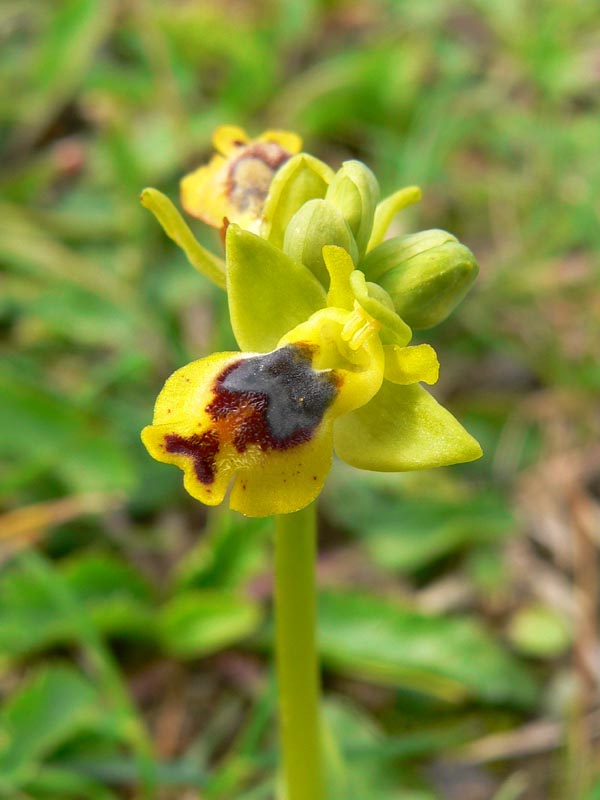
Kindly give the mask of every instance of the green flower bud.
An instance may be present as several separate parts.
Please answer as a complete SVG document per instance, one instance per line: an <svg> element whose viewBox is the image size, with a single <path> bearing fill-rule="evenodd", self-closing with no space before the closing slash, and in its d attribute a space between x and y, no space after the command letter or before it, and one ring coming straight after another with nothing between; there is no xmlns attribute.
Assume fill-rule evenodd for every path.
<svg viewBox="0 0 600 800"><path fill-rule="evenodd" d="M309 200L324 197L329 184L334 176L333 169L318 159L305 153L300 153L292 158L277 171L270 186L263 210L263 219L260 234L277 247L282 248L286 228L294 214Z"/></svg>
<svg viewBox="0 0 600 800"><path fill-rule="evenodd" d="M328 188L325 199L340 209L354 236L359 254L362 255L365 251L371 235L375 211L380 195L379 185L374 175L369 168L361 162L354 160L345 162L342 167L335 175Z"/></svg>
<svg viewBox="0 0 600 800"><path fill-rule="evenodd" d="M478 266L472 253L449 233L439 230L430 230L386 241L375 248L364 258L360 265L368 280L377 282L391 297L397 313L412 329L423 329L432 327L443 321L454 309L468 292L478 273Z"/></svg>
<svg viewBox="0 0 600 800"><path fill-rule="evenodd" d="M329 286L329 274L324 261L322 252L324 245L338 245L349 253L355 264L358 258L356 244L349 227L339 209L325 200L315 199L307 202L291 219L286 229L283 247L284 252L293 259L309 268L324 286Z"/></svg>

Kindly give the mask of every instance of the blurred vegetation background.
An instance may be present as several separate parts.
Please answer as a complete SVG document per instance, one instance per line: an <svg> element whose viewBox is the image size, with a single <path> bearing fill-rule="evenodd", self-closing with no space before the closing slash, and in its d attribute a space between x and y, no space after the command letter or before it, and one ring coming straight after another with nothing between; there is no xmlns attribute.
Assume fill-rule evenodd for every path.
<svg viewBox="0 0 600 800"><path fill-rule="evenodd" d="M298 130L310 151L335 166L355 156L372 166L386 192L415 182L424 188L424 202L400 216L396 233L446 227L474 250L482 267L477 287L450 319L425 337L439 352L443 375L435 392L483 443L485 459L467 466L407 475L368 474L335 465L322 500L320 635L327 703L329 792L331 800L597 800L600 796L597 599L597 545L600 540L599 346L600 7L590 0L434 0L418 4L403 0L4 0L0 6L1 283L0 450L0 797L39 800L155 798L162 800L266 800L274 796L275 714L270 654L271 523L203 509L183 492L179 471L151 461L138 439L163 381L174 369L211 351L233 347L224 294L202 281L137 201L141 188L153 184L177 199L179 176L208 158L212 128L222 123ZM203 242L218 251L221 241L199 224L194 228Z"/></svg>

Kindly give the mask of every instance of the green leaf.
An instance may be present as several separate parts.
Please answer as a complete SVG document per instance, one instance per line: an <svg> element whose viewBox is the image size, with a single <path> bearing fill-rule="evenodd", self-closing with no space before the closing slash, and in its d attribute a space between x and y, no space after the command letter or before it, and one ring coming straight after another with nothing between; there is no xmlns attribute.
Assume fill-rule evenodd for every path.
<svg viewBox="0 0 600 800"><path fill-rule="evenodd" d="M152 636L152 624L154 613L151 591L148 585L132 567L114 557L104 554L90 553L70 559L62 565L61 571L72 595L87 608L94 625L106 635L119 635L144 639Z"/></svg>
<svg viewBox="0 0 600 800"><path fill-rule="evenodd" d="M254 633L260 623L261 613L259 605L228 592L194 590L177 595L160 610L157 620L160 635L164 648L171 654L179 658L191 658L216 652L237 643Z"/></svg>
<svg viewBox="0 0 600 800"><path fill-rule="evenodd" d="M276 174L271 184L263 212L263 221L261 235L278 248L282 248L286 229L291 219L304 203L312 199L323 198L334 173L329 166L310 155L302 153L290 159Z"/></svg>
<svg viewBox="0 0 600 800"><path fill-rule="evenodd" d="M124 305L118 306L114 303L94 293L76 286L72 286L62 283L53 286L30 301L26 312L32 317L42 320L50 333L81 346L86 345L106 346L116 348L129 341L136 335L136 320Z"/></svg>
<svg viewBox="0 0 600 800"><path fill-rule="evenodd" d="M196 545L178 565L176 582L179 589L202 588L235 589L267 567L267 545L272 534L272 519L244 517L225 508L222 508L211 516L211 522L204 536L200 537Z"/></svg>
<svg viewBox="0 0 600 800"><path fill-rule="evenodd" d="M447 487L452 493L435 483L430 488L396 482L391 486L388 480L376 481L380 476L373 475L372 480L364 481L364 475L348 470L348 479L331 481L325 499L328 511L334 520L361 538L375 562L383 568L400 572L415 571L448 555L471 545L499 541L510 532L513 520L504 497L487 492L466 493L454 483Z"/></svg>
<svg viewBox="0 0 600 800"><path fill-rule="evenodd" d="M17 692L0 711L0 792L19 786L36 772L37 763L74 735L91 724L100 712L97 696L92 686L74 670L65 666L48 666L23 684Z"/></svg>
<svg viewBox="0 0 600 800"><path fill-rule="evenodd" d="M0 652L4 658L18 657L27 653L41 650L47 646L73 640L74 632L71 620L66 618L56 606L52 593L49 588L39 582L17 563L3 573L0 585Z"/></svg>
<svg viewBox="0 0 600 800"><path fill-rule="evenodd" d="M85 607L98 629L106 634L148 637L153 635L153 607L150 601L149 591L142 579L128 566L111 557L91 554L67 561L60 566L59 579L65 582L75 601ZM29 572L25 566L16 561L3 575L0 585L0 651L4 657L16 658L51 646L75 641L77 636L72 620L56 602L52 589Z"/></svg>
<svg viewBox="0 0 600 800"><path fill-rule="evenodd" d="M406 471L424 469L471 461L480 457L482 453L478 443L447 410L442 407L429 393L418 384L403 386L384 380L381 389L369 403L337 420L334 427L334 444L336 452L344 461L358 468L379 471Z"/></svg>
<svg viewBox="0 0 600 800"><path fill-rule="evenodd" d="M104 422L72 406L57 394L49 392L42 386L35 386L23 380L18 371L6 364L0 375L0 417L3 422L0 438L0 455L52 470L75 492L129 490L135 479L132 461L121 441L116 441Z"/></svg>
<svg viewBox="0 0 600 800"><path fill-rule="evenodd" d="M54 798L80 800L118 800L118 795L95 780L72 770L55 766L41 765L36 770L36 774L24 782L23 789L27 796L46 798Z"/></svg>
<svg viewBox="0 0 600 800"><path fill-rule="evenodd" d="M309 269L295 261L261 237L242 230L238 226L230 225L227 231L227 287L231 322L236 339L242 350L253 352L268 352L274 348L281 337L309 317L316 311L326 305L325 291Z"/></svg>
<svg viewBox="0 0 600 800"><path fill-rule="evenodd" d="M496 703L506 702L526 707L534 701L537 689L531 677L521 664L501 648L487 631L469 617L444 617L419 613L377 597L358 594L324 592L321 597L319 608L319 639L321 653L326 665L358 677L386 685L413 688L455 703L473 697Z"/></svg>
<svg viewBox="0 0 600 800"><path fill-rule="evenodd" d="M50 18L50 25L39 38L41 45L36 54L37 58L29 83L31 90L22 96L16 96L21 114L20 125L27 141L31 141L50 116L66 102L81 83L96 54L97 49L110 30L116 5L114 0L62 0Z"/></svg>
<svg viewBox="0 0 600 800"><path fill-rule="evenodd" d="M600 779L597 779L589 790L584 796L581 800L600 800Z"/></svg>
<svg viewBox="0 0 600 800"><path fill-rule="evenodd" d="M348 702L338 699L330 700L324 706L325 756L328 800L362 800L369 798L386 800L436 800L432 793L413 783L405 762L396 767L399 756L412 757L431 753L464 742L466 731L455 728L450 730L425 730L391 738L384 735L375 719L371 719L362 711Z"/></svg>

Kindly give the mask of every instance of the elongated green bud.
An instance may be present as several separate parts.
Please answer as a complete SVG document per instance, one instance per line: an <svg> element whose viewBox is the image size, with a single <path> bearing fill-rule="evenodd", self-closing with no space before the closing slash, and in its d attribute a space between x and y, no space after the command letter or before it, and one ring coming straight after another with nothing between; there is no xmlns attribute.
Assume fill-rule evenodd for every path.
<svg viewBox="0 0 600 800"><path fill-rule="evenodd" d="M325 199L340 209L354 236L360 256L364 253L371 236L375 211L380 195L379 185L374 175L368 167L359 161L345 161L342 167L335 175L328 188Z"/></svg>
<svg viewBox="0 0 600 800"><path fill-rule="evenodd" d="M431 230L386 241L371 251L359 265L369 280L377 282L391 297L397 314L413 329L423 329L432 327L443 321L454 309L468 292L478 273L478 265L472 253L449 233L439 230Z"/></svg>
<svg viewBox="0 0 600 800"><path fill-rule="evenodd" d="M324 197L329 184L334 176L333 170L323 162L305 153L300 153L289 160L275 175L270 186L263 210L263 220L261 228L261 235L277 247L282 247L286 228L294 214L309 200Z"/></svg>
<svg viewBox="0 0 600 800"><path fill-rule="evenodd" d="M315 199L305 203L302 207L292 218L286 229L283 250L290 257L308 267L324 286L329 286L329 274L325 265L322 252L325 245L338 245L349 253L355 264L357 260L357 247L349 227L340 210L325 200Z"/></svg>

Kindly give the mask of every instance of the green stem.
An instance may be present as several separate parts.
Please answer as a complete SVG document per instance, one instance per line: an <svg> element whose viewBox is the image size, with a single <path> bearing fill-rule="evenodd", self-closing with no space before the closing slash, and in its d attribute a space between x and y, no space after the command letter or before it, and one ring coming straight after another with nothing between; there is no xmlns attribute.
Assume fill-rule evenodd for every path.
<svg viewBox="0 0 600 800"><path fill-rule="evenodd" d="M296 513L276 516L275 557L276 648L284 785L284 800L324 800L321 758L319 705L320 683L316 639L316 592L315 569L316 545L316 502Z"/></svg>

